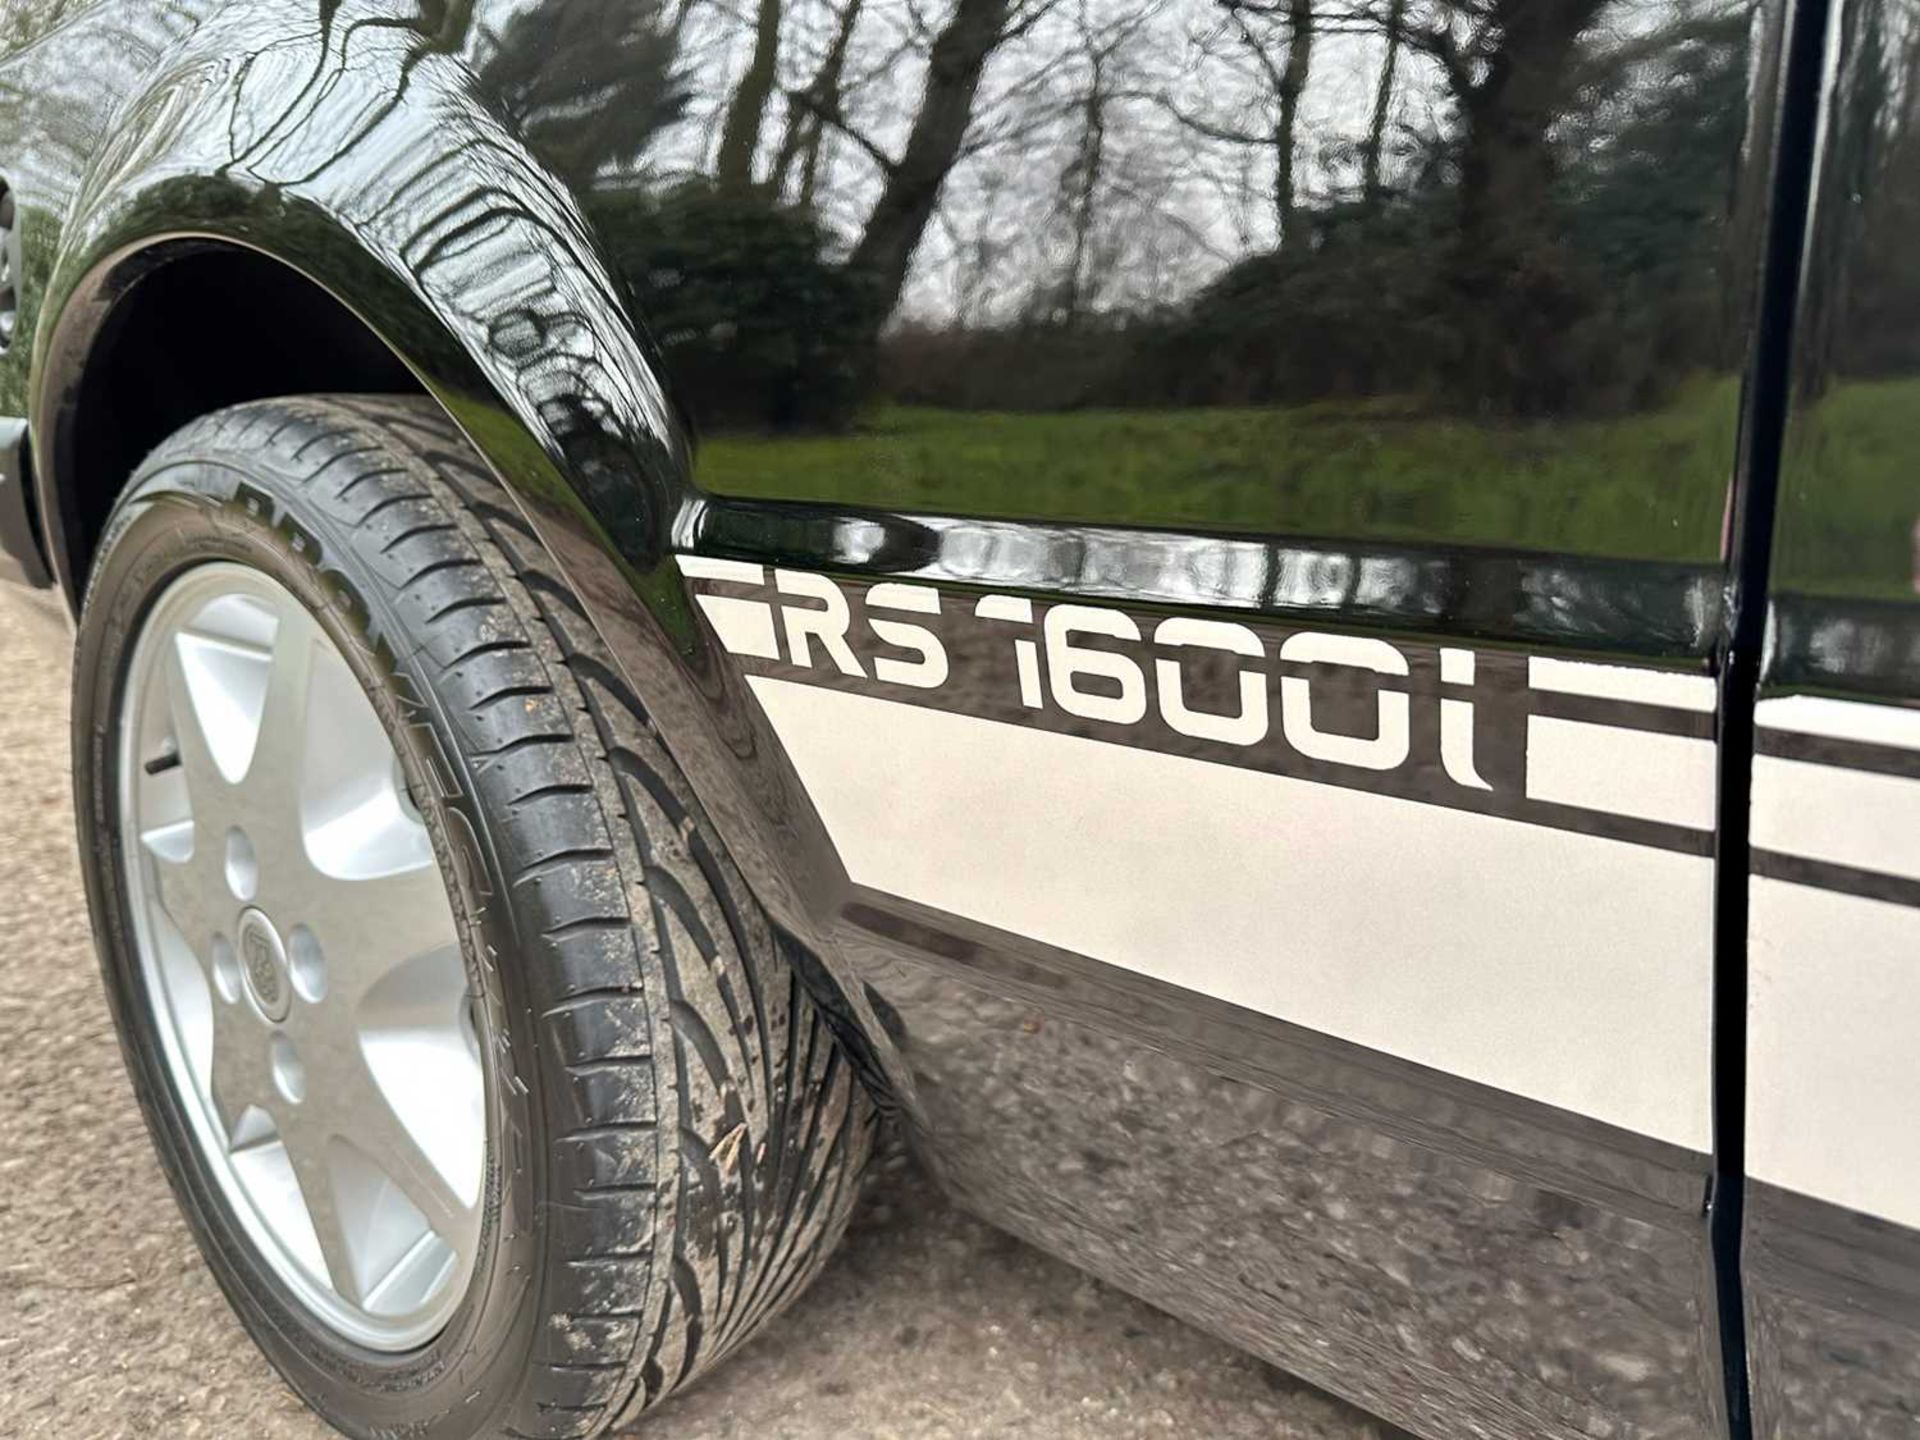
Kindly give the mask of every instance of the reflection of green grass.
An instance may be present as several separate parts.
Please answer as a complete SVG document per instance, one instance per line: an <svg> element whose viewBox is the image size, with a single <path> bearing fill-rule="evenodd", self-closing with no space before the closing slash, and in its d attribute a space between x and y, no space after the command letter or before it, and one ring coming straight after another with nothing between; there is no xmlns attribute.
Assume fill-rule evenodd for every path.
<svg viewBox="0 0 1920 1440"><path fill-rule="evenodd" d="M1491 544L1652 559L1710 561L1717 553L1736 424L1737 381L1698 382L1665 408L1622 419L1546 424L1485 423L1414 415L1384 402L1287 408L1080 412L1050 416L889 408L851 435L792 439L723 436L703 445L696 472L704 489L731 496L804 500L916 512L1267 533Z"/></svg>
<svg viewBox="0 0 1920 1440"><path fill-rule="evenodd" d="M1913 600L1915 559L1912 527L1920 518L1920 378L1838 382L1791 432L1781 501L1781 540L1775 559L1775 583L1782 588L1816 593Z"/></svg>

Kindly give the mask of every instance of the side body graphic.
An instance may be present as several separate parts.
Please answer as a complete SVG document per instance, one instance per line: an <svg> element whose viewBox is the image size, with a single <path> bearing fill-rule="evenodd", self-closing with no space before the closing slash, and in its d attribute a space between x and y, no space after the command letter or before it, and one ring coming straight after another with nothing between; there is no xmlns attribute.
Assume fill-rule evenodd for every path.
<svg viewBox="0 0 1920 1440"><path fill-rule="evenodd" d="M280 392L427 391L463 429L541 543L882 1098L948 1190L991 1220L1426 1436L1712 1440L1739 1433L1746 1358L1766 1440L1904 1433L1916 1380L1911 1069L1915 674L1909 262L1908 17L1893 0L1842 0L1833 23L1781 0L1316 8L981 0L770 5L772 41L724 7L635 0L137 0L71 6L0 61L0 169L18 262L1 380L0 533L40 539L21 575L75 604L116 486L159 438L203 411ZM1733 1075L1722 1001L1748 973L1716 933L1719 832L1727 655L1742 567L1728 520L1786 416L1752 386L1792 290L1757 282L1782 178L1812 165L1816 126L1780 98L1786 36L1832 44L1753 785L1751 1069ZM1750 1182L1744 1253L1714 1230L1743 1157ZM1747 1155L1718 1101L1746 1087Z"/></svg>
<svg viewBox="0 0 1920 1440"><path fill-rule="evenodd" d="M748 680L856 886L977 922L1697 1151L1711 1149L1707 1098L1711 969L1705 928L1713 790L1712 683L1706 676L1182 615L1137 617L1123 609L892 581L844 585L817 573L682 555L702 608ZM1502 897L1497 917L1465 901L1477 887Z"/></svg>

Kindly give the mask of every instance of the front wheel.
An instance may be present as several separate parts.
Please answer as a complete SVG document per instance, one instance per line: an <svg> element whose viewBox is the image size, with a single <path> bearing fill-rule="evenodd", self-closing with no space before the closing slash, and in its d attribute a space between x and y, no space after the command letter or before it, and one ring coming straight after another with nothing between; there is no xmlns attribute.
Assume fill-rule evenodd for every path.
<svg viewBox="0 0 1920 1440"><path fill-rule="evenodd" d="M875 1123L867 1097L656 734L534 535L441 414L425 400L314 398L249 404L192 422L145 461L106 529L80 625L74 712L77 807L94 929L126 1060L160 1157L202 1251L251 1334L293 1387L349 1435L585 1437L635 1415L741 1341L815 1272L841 1231Z"/></svg>

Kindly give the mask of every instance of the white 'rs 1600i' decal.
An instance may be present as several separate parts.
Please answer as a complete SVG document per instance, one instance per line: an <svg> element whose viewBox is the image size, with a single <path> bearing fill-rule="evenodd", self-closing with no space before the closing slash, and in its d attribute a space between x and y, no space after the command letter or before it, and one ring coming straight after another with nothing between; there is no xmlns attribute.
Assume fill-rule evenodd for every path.
<svg viewBox="0 0 1920 1440"><path fill-rule="evenodd" d="M1083 604L894 581L863 582L683 555L699 606L742 669L850 877L863 890L1023 937L1697 1151L1709 1147L1714 687L1705 675ZM1761 701L1753 789L1750 1174L1908 1225L1920 1225L1920 1156L1903 1103L1920 1073L1909 1031L1920 997L1920 710L1801 696Z"/></svg>
<svg viewBox="0 0 1920 1440"><path fill-rule="evenodd" d="M918 582L841 583L819 574L683 555L682 572L707 584L696 599L722 642L753 673L1174 753L1700 853L1712 823L1712 682L1703 676L1405 642L1301 628L1287 630L1181 615L1140 618L1117 608L1004 594L954 595Z"/></svg>
<svg viewBox="0 0 1920 1440"><path fill-rule="evenodd" d="M1099 962L1698 1151L1709 1146L1714 685L1706 677L1209 617L1159 614L890 580L860 582L730 560L680 556L700 609L738 664L851 882L861 890Z"/></svg>

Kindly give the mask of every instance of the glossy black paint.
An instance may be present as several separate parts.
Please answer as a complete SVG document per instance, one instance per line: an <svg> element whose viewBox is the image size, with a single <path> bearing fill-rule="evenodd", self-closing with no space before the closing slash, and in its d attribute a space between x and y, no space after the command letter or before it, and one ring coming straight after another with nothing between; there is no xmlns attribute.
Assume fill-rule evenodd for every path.
<svg viewBox="0 0 1920 1440"><path fill-rule="evenodd" d="M610 0L140 0L79 5L0 66L0 168L16 194L24 256L19 339L0 361L0 412L31 416L48 555L70 597L116 476L192 397L127 422L101 375L137 307L185 263L262 255L353 311L406 365L373 383L429 388L506 480L569 574L765 904L818 960L817 980L942 1177L971 1204L1048 1247L1431 1435L1713 1437L1727 1432L1705 1195L1713 1161L853 887L739 671L698 624L668 554L681 549L873 578L891 576L1707 670L1726 636L1727 527L1774 153L1780 5L1614 7L1602 0L1396 5L1323 17L1317 75L1274 6L958 4L927 27L892 3L794 15L784 110L717 7ZM1282 151L1243 124L1247 114L1301 127ZM210 402L248 398L243 369Z"/></svg>
<svg viewBox="0 0 1920 1440"><path fill-rule="evenodd" d="M1785 411L1806 232L1828 10L1826 0L1797 0L1787 14L1778 84L1778 128L1755 323L1756 336L1744 401L1746 418L1730 511L1727 622L1717 664L1714 907L1714 1170L1708 1217L1716 1271L1716 1307L1729 1428L1740 1437L1752 1431L1753 1370L1748 1341L1748 1298L1741 1254L1746 1232L1749 1103L1753 869L1756 856L1752 842L1758 701L1768 645L1772 542L1777 521Z"/></svg>
<svg viewBox="0 0 1920 1440"><path fill-rule="evenodd" d="M1913 1433L1920 1382L1920 1352L1914 1341L1920 1329L1920 1247L1913 1230L1761 1183L1749 1184L1745 1265L1749 1289L1755 1435L1769 1437L1858 1437L1862 1440L1890 1440Z"/></svg>
<svg viewBox="0 0 1920 1440"><path fill-rule="evenodd" d="M1274 539L1088 525L1047 525L963 516L840 510L802 502L747 501L702 496L683 506L673 531L676 549L766 563L797 563L849 576L880 576L1157 606L1213 609L1250 618L1263 615L1410 635L1441 635L1527 648L1603 651L1650 662L1697 663L1721 629L1724 579L1718 567L1496 549L1425 547L1301 536Z"/></svg>
<svg viewBox="0 0 1920 1440"><path fill-rule="evenodd" d="M1501 1435L1703 1434L1702 1399L1717 1382L1699 1335L1713 1280L1700 1235L1704 1176L1700 1156L890 897L856 892L835 937L873 988L875 1009L899 1048L912 1108L931 1127L934 1170L961 1200L993 1221L1304 1375L1427 1437L1470 1434L1469 1422Z"/></svg>
<svg viewBox="0 0 1920 1440"><path fill-rule="evenodd" d="M0 580L16 586L44 590L51 584L40 548L28 487L31 481L27 469L26 423L17 419L0 419Z"/></svg>

